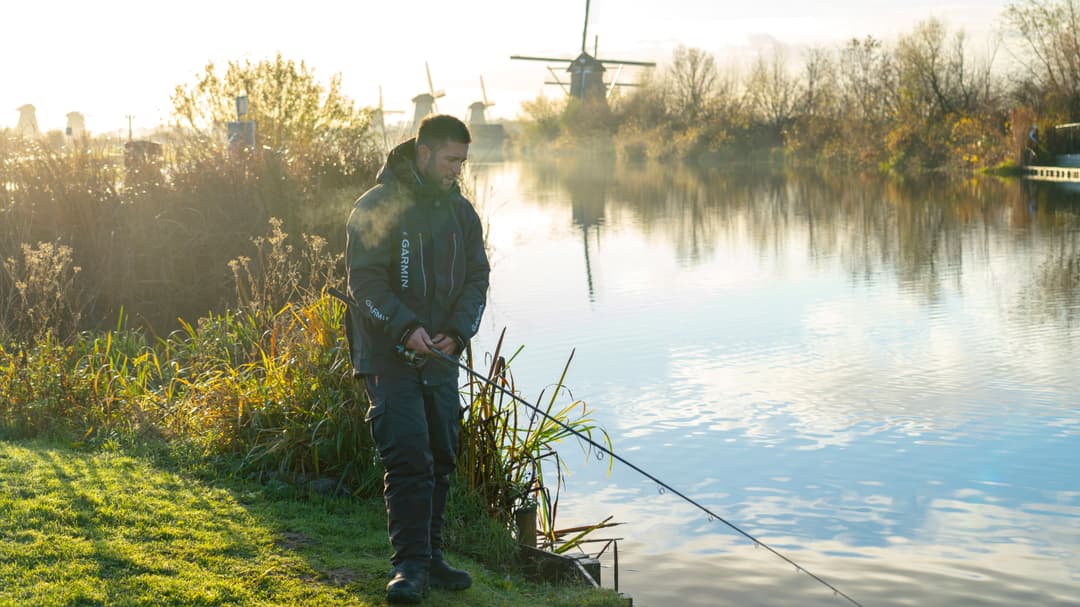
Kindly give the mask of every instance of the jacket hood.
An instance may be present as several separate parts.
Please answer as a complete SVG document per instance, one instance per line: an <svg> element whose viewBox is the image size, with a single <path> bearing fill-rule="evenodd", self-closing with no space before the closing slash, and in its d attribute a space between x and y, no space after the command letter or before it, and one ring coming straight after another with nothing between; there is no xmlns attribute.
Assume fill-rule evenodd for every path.
<svg viewBox="0 0 1080 607"><path fill-rule="evenodd" d="M392 149L388 155L376 178L379 183L390 185L395 183L410 190L418 200L437 200L451 194L459 194L459 189L456 182L449 191L442 190L438 184L427 183L422 177L416 165L416 138L411 138Z"/></svg>

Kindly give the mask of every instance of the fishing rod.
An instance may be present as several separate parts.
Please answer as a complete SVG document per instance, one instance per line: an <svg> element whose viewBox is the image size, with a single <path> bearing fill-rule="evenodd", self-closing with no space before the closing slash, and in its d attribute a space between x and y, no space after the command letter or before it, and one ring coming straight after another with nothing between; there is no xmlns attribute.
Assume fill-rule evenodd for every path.
<svg viewBox="0 0 1080 607"><path fill-rule="evenodd" d="M509 390L485 377L460 361L436 349L429 349L435 359L463 370L473 378L489 386L544 417L606 455L628 467L655 483L665 491L673 494L708 515L709 519L719 521L749 540L757 547L761 547L794 567L797 572L802 572L857 607L864 607L861 603L820 577L764 542L652 474L609 449L588 436L549 414L541 408L531 403ZM352 307L360 308L353 298L333 287L327 287L327 292ZM398 351L411 362L423 355L399 346Z"/></svg>

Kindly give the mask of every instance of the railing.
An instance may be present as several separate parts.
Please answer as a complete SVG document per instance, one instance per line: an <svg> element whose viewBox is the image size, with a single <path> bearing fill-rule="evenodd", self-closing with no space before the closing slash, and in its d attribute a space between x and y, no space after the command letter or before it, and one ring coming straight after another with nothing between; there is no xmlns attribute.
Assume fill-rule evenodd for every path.
<svg viewBox="0 0 1080 607"><path fill-rule="evenodd" d="M1064 182L1080 182L1080 167L1044 166L1034 166L1030 165L1023 168L1023 173L1026 178L1034 180Z"/></svg>

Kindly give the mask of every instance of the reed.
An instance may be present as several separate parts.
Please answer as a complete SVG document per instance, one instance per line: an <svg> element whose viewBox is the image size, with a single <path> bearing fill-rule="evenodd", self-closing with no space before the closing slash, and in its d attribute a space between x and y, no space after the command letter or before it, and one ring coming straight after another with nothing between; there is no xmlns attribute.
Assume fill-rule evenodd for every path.
<svg viewBox="0 0 1080 607"><path fill-rule="evenodd" d="M516 511L535 508L538 516L539 533L544 547L561 552L578 545L588 533L581 533L567 540L565 532L555 527L560 492L564 485L564 466L556 447L565 440L582 437L603 442L611 452L609 435L590 418L584 401L560 399L568 392L564 382L573 354L568 359L563 371L545 404L542 392L536 402L541 403L535 411L506 394L518 394L510 369L511 363L520 352L521 347L508 357L502 356L505 329L498 340L480 380L470 376L465 391L469 403L465 417L459 467L467 487L482 496L488 515L510 526ZM587 455L594 450L588 442L580 441ZM470 368L476 368L470 351L467 358ZM607 525L590 526L589 532Z"/></svg>
<svg viewBox="0 0 1080 607"><path fill-rule="evenodd" d="M204 458L227 458L241 477L288 483L302 493L311 481L356 495L377 495L381 490L381 466L364 417L367 397L354 379L343 330L345 306L322 291L332 281L337 258L317 236L291 240L280 221L271 218L267 233L252 240L253 258L235 258L230 264L237 303L224 313L203 315L195 324L179 319L180 328L163 337L154 337L121 312L113 329L82 332L64 339L49 331L19 340L10 332L0 342L0 434L15 437L54 436L89 444L141 444L161 442L193 446ZM469 404L463 424L457 519L468 520L461 512L484 511L495 526L458 524L456 535L492 547L491 533L508 535L516 509L537 507L545 546L561 551L573 546L555 526L563 469L555 447L572 436L567 426L587 436L609 437L588 418L584 402L566 400L565 369L543 407L544 416L527 410L487 384L472 380L462 388ZM515 385L500 341L488 360L487 378L513 391ZM62 301L71 281L52 280L56 297ZM58 308L41 308L58 319L67 313ZM34 320L51 327L53 316Z"/></svg>
<svg viewBox="0 0 1080 607"><path fill-rule="evenodd" d="M150 441L180 442L198 447L203 457L230 457L241 477L290 482L303 492L305 481L331 478L336 489L359 495L377 495L381 488L381 468L363 414L367 407L366 397L352 378L348 350L341 333L344 307L328 296L315 296L304 302L290 302L269 318L249 311L207 317L155 342L119 321L115 330L96 334L82 333L70 345L48 338L29 347L0 347L0 433L9 437L54 436L91 444L138 444ZM572 547L580 537L567 540L555 524L563 473L556 446L571 434L544 416L529 412L489 386L472 381L464 389L471 403L465 418L459 468L462 492L456 499L459 511L483 510L505 534L511 527L515 510L524 507L537 507L545 546L560 551ZM589 436L608 436L590 421L581 400L561 405L562 377L544 408L546 414ZM488 378L514 390L508 362L496 350ZM455 534L493 547L487 527L460 523Z"/></svg>

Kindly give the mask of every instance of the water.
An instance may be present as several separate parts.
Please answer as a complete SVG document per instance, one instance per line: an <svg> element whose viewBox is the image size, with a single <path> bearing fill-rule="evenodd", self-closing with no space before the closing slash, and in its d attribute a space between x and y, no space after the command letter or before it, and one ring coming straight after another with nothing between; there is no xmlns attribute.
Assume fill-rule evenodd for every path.
<svg viewBox="0 0 1080 607"><path fill-rule="evenodd" d="M493 265L491 300L477 345L489 348L504 327L509 347L526 346L513 366L517 385L529 399L556 380L574 348L567 384L610 435L616 451L868 606L1080 605L1080 197L1062 190L987 178L959 183L909 183L865 178L619 165L598 159L508 162L474 166L475 188L488 223ZM619 587L640 606L782 605L823 606L850 604L803 573L623 466L596 462L573 442L559 448L570 469L560 503L560 526L594 523L612 515L624 525L595 534L619 540ZM606 587L614 584L611 551L602 557Z"/></svg>

